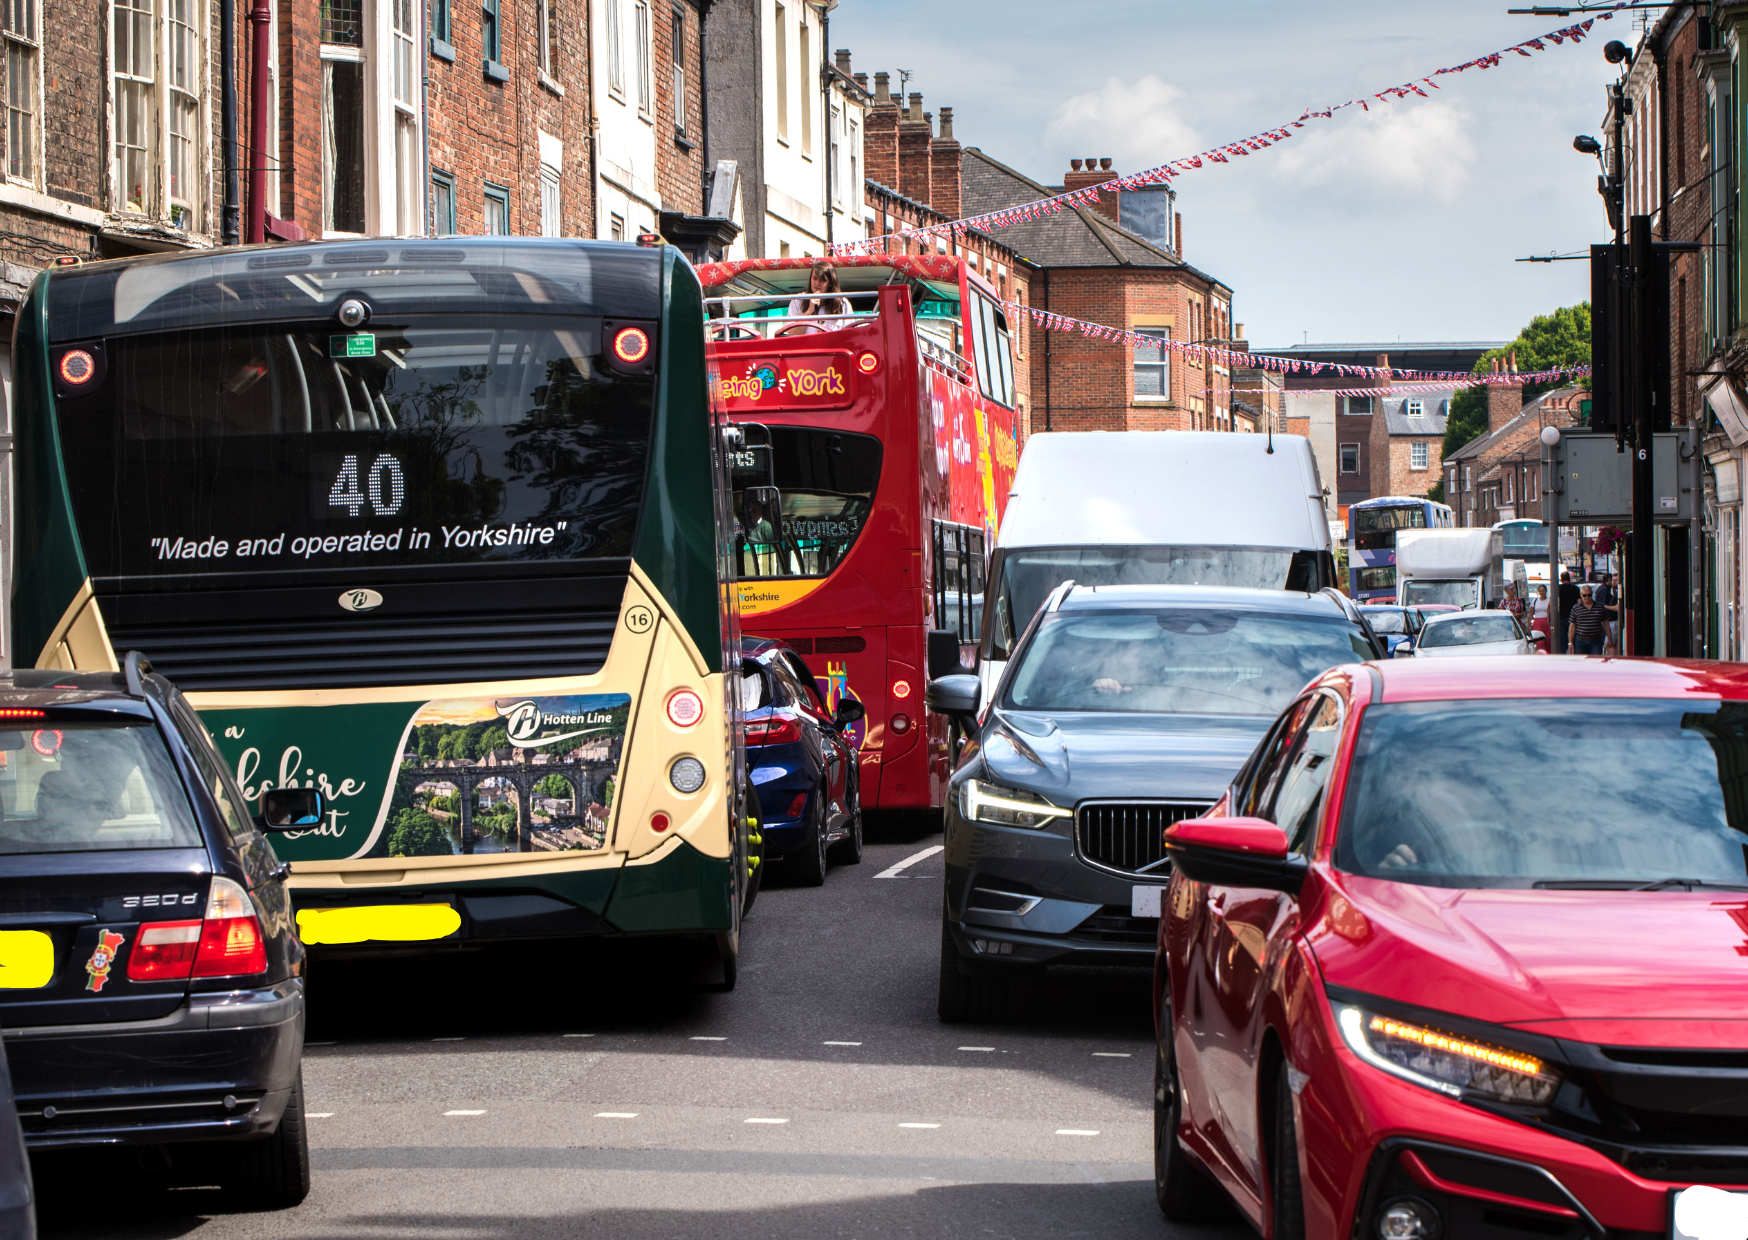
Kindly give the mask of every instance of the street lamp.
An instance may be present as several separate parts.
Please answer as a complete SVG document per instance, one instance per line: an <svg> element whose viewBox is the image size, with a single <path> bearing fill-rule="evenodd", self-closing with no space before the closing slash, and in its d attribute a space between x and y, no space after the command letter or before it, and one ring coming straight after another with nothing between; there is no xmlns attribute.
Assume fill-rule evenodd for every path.
<svg viewBox="0 0 1748 1240"><path fill-rule="evenodd" d="M1549 654L1563 653L1563 631L1561 626L1559 580L1557 509L1554 485L1555 451L1563 438L1558 426L1548 425L1540 431L1545 471L1542 488L1544 523L1547 537L1549 588L1549 631L1546 650Z"/></svg>

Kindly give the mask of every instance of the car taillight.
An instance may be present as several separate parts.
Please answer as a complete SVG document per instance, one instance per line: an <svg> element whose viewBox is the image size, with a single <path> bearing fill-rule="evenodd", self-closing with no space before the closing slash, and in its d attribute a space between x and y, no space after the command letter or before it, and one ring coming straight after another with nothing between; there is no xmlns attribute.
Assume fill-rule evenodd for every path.
<svg viewBox="0 0 1748 1240"><path fill-rule="evenodd" d="M129 957L127 975L132 981L154 981L184 979L189 977L195 960L203 923L197 920L150 923L142 926Z"/></svg>
<svg viewBox="0 0 1748 1240"><path fill-rule="evenodd" d="M214 876L192 974L196 978L259 974L267 969L264 935L252 901L242 887L227 878Z"/></svg>
<svg viewBox="0 0 1748 1240"><path fill-rule="evenodd" d="M750 747L791 743L799 741L801 736L800 722L792 717L774 715L765 719L749 721L747 725L746 744Z"/></svg>

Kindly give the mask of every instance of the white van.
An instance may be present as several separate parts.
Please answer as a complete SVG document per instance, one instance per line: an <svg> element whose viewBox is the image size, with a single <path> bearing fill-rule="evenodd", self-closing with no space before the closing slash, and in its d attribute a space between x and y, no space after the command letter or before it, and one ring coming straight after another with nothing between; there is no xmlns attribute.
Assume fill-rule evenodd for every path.
<svg viewBox="0 0 1748 1240"><path fill-rule="evenodd" d="M1024 445L988 572L978 666L986 694L994 687L1015 642L1052 589L1068 579L1083 584L1195 584L1313 591L1337 584L1322 487L1309 441L1298 437L1196 432L1051 432L1035 434Z"/></svg>

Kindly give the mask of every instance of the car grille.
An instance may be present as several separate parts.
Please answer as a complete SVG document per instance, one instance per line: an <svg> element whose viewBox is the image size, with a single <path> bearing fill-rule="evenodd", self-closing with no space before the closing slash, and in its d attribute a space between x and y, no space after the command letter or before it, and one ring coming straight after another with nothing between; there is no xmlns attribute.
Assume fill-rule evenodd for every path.
<svg viewBox="0 0 1748 1240"><path fill-rule="evenodd" d="M1204 814L1212 803L1204 801L1151 801L1147 802L1094 802L1081 805L1076 814L1076 838L1080 854L1095 865L1127 873L1137 873L1165 859L1162 832L1172 824Z"/></svg>
<svg viewBox="0 0 1748 1240"><path fill-rule="evenodd" d="M1077 938L1093 939L1101 942L1151 947L1156 943L1159 922L1155 919L1133 917L1128 906L1106 905L1075 927L1072 933Z"/></svg>

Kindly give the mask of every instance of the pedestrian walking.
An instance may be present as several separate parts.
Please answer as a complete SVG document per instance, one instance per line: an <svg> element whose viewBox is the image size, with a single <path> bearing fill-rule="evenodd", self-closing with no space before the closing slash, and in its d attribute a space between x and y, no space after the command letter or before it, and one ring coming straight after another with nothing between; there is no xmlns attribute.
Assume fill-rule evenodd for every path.
<svg viewBox="0 0 1748 1240"><path fill-rule="evenodd" d="M1605 640L1608 653L1620 654L1619 635L1619 596L1614 585L1612 573L1604 572L1593 592L1595 601L1607 614L1607 636Z"/></svg>
<svg viewBox="0 0 1748 1240"><path fill-rule="evenodd" d="M1505 587L1505 594L1499 608L1510 613L1521 622L1525 611L1525 601L1518 596L1515 583L1507 583Z"/></svg>
<svg viewBox="0 0 1748 1240"><path fill-rule="evenodd" d="M1531 627L1532 632L1541 634L1547 637L1551 634L1549 611L1550 602L1547 585L1538 585L1532 602ZM1551 653L1551 649L1544 645L1544 650Z"/></svg>
<svg viewBox="0 0 1748 1240"><path fill-rule="evenodd" d="M1569 615L1578 602L1579 598L1579 588L1573 583L1570 571L1561 571L1558 597L1560 610L1563 615Z"/></svg>
<svg viewBox="0 0 1748 1240"><path fill-rule="evenodd" d="M1569 617L1568 643L1572 653L1579 655L1604 655L1607 632L1607 612L1594 601L1592 585L1586 584L1581 588L1579 600Z"/></svg>

